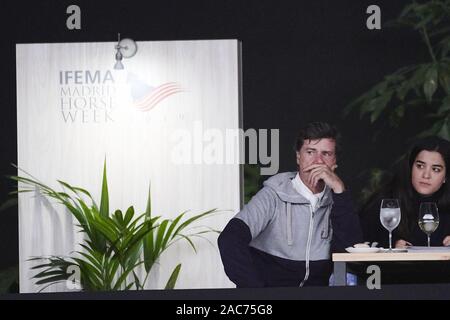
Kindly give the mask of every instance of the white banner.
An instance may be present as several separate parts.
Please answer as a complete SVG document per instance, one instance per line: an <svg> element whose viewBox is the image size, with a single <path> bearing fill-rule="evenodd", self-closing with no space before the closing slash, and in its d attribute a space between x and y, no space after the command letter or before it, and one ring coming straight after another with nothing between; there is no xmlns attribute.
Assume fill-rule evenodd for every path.
<svg viewBox="0 0 450 320"><path fill-rule="evenodd" d="M149 183L151 182L153 215L171 219L188 209L193 215L214 208L228 211L200 223L221 230L233 214L239 210L241 183L239 167L239 155L239 145L227 143L226 133L240 128L239 107L239 46L236 40L137 42L138 50L134 57L122 60L125 70L114 70L115 43L18 44L16 48L17 62L18 165L44 183L59 189L57 179L88 189L99 203L103 163L106 158L110 197L110 211L117 209L126 210L131 204L140 214L145 211ZM40 288L31 277L36 273L30 268L37 263L28 261L31 257L46 255L69 255L80 249L77 245L82 239L68 212L52 200L29 194L19 196L20 242L20 292L35 292ZM202 239L195 240L198 250L196 255L186 242L180 241L166 251L152 271L148 288L163 288L176 264L183 263L176 288L208 288L233 286L224 273L216 243L217 234L208 234L209 243ZM67 291L66 285L60 284L45 291Z"/></svg>

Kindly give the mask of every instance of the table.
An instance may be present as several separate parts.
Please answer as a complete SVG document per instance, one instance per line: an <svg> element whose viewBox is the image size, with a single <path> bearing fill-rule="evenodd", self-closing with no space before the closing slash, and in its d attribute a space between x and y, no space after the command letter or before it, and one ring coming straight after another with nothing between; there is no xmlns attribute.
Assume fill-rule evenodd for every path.
<svg viewBox="0 0 450 320"><path fill-rule="evenodd" d="M332 260L334 264L334 268L335 286L345 286L347 282L346 283L347 263L363 263L376 262L380 263L395 262L423 262L427 261L434 262L441 262L450 263L450 250L440 252L436 251L432 252L416 252L394 253L383 252L381 253L334 253L332 256Z"/></svg>

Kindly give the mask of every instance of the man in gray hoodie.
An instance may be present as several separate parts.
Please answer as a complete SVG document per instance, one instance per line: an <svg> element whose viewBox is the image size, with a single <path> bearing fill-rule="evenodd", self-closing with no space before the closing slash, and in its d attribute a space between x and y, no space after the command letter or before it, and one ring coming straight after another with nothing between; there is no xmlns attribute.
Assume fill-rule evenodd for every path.
<svg viewBox="0 0 450 320"><path fill-rule="evenodd" d="M354 212L351 197L343 182L335 172L337 165L336 154L339 148L339 133L333 126L322 122L315 122L309 124L300 131L296 144L296 153L298 172L281 173L271 177L265 182L263 187L250 201L227 225L219 237L218 242L221 256L227 276L239 287L272 287L314 285L327 285L332 269L331 252L343 251L345 247L363 241L358 217Z"/></svg>

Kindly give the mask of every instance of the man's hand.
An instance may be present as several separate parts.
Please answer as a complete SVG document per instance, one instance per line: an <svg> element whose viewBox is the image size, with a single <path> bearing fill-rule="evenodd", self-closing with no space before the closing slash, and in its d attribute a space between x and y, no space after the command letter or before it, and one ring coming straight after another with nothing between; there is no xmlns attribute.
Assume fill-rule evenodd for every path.
<svg viewBox="0 0 450 320"><path fill-rule="evenodd" d="M334 172L338 165L334 165L330 168L325 164L313 164L303 169L304 172L309 172L308 184L315 188L319 182L321 180L337 194L342 193L345 189L344 183L342 181Z"/></svg>

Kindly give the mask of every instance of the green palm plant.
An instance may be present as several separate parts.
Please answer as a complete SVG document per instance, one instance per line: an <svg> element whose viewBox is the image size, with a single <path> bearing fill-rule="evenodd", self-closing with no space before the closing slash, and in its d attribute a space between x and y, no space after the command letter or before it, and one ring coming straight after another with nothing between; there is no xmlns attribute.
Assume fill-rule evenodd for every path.
<svg viewBox="0 0 450 320"><path fill-rule="evenodd" d="M359 109L360 117L369 116L370 123L385 122L396 129L406 118L406 113L419 112L429 119L431 124L425 131L417 132L418 136L437 135L450 140L450 0L431 0L421 2L413 1L404 8L397 19L387 24L391 26L409 27L419 34L428 52L429 60L419 64L401 67L396 71L388 75L380 82L349 104L344 111L344 117L355 109ZM419 126L417 130L423 130Z"/></svg>
<svg viewBox="0 0 450 320"><path fill-rule="evenodd" d="M16 288L18 286L19 270L18 266L14 266L6 269L0 270L0 294L10 293L15 292Z"/></svg>
<svg viewBox="0 0 450 320"><path fill-rule="evenodd" d="M188 219L183 221L183 218L187 212L186 211L177 216L174 220L164 219L160 222L158 221L161 217L151 217L151 198L149 195L145 216L152 226L159 222L156 228L144 236L143 245L144 265L146 276L142 284L137 281L136 284L142 289L146 282L152 268L162 253L168 248L176 242L183 239L187 241L195 252L197 252L195 245L191 238L194 237L202 237L203 234L211 232L220 233L218 231L205 226L204 225L203 230L188 234L184 234L181 232L194 222L216 212L216 209L209 210L203 213L194 216ZM180 270L182 264L178 264L173 271L165 287L167 289L173 288Z"/></svg>
<svg viewBox="0 0 450 320"><path fill-rule="evenodd" d="M38 191L46 197L54 199L68 209L77 222L80 230L85 236L84 242L79 244L84 250L75 252L69 257L54 256L46 257L34 257L29 260L45 262L31 268L37 272L34 276L37 285L43 285L42 290L51 285L72 280L72 270L79 270L79 284L84 291L104 291L113 290L144 289L151 269L164 251L177 241L186 240L196 252L196 247L191 237L202 237L203 234L217 231L207 227L201 227L200 231L193 232L188 234L184 233L195 222L216 212L216 208L194 216L188 219L183 219L186 212L181 213L173 220L163 219L159 216L151 217L151 197L149 188L147 207L145 212L136 216L133 206L129 207L124 214L121 210L116 210L110 215L108 187L105 161L103 172L100 207L87 190L73 186L66 182L58 180L64 191L57 191L27 174L28 177L20 176L11 176L10 178L24 185L18 192L33 192ZM174 289L182 264L178 264L174 269L165 287L167 289ZM145 271L144 279L138 276L141 266Z"/></svg>

